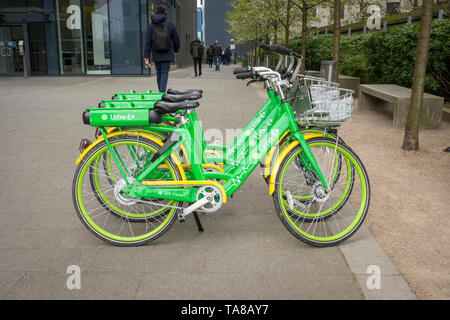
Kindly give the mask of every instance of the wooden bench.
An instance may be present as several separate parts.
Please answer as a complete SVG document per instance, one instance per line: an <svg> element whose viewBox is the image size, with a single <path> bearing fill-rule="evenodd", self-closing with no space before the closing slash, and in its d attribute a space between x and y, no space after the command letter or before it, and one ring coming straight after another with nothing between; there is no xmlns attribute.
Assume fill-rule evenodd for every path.
<svg viewBox="0 0 450 320"><path fill-rule="evenodd" d="M403 129L405 128L410 102L411 94L411 89L391 84L366 84L361 86L360 84L358 109L362 110L370 108L388 108L393 111L393 124L394 128ZM437 96L425 93L423 101L423 106L420 115L420 129L439 129L442 121L444 98Z"/></svg>

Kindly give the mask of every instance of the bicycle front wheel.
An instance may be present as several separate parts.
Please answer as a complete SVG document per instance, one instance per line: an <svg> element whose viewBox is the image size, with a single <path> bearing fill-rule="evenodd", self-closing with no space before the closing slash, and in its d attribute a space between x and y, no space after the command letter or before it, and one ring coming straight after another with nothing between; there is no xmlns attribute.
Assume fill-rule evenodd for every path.
<svg viewBox="0 0 450 320"><path fill-rule="evenodd" d="M273 196L275 206L278 214L284 226L298 239L314 246L329 246L338 244L352 236L361 225L368 211L370 198L370 187L367 173L361 161L349 147L338 143L334 140L320 137L311 139L307 141L325 179L329 185L329 189L325 191L321 183L313 172L305 172L305 168L298 165L297 159L302 155L303 149L298 145L289 152L283 161L277 174L275 189Z"/></svg>

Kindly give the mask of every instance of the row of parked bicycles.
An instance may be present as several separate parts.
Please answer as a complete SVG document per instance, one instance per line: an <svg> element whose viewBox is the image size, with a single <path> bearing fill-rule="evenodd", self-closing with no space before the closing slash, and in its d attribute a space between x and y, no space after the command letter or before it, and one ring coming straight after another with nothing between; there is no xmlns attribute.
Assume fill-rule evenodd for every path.
<svg viewBox="0 0 450 320"><path fill-rule="evenodd" d="M144 92L117 93L110 99L101 101L97 108L89 108L83 112L83 122L95 128L95 141L82 139L73 182L73 200L76 211L83 224L97 237L114 245L133 246L151 242L165 233L177 219L182 223L191 213L202 231L198 212L214 213L225 205L253 171L259 166L276 211L284 227L298 239L314 246L332 246L350 238L360 227L368 211L370 196L369 178L363 164L353 150L339 136L338 126L351 118L353 109L353 92L325 79L299 74L302 56L282 46L259 43L260 47L279 54L280 60L275 68L260 67L238 68L233 71L237 79L247 79L251 82L262 81L267 91L267 100L230 145L210 144L205 141L196 112L203 94L201 88L182 91L169 89L167 93ZM289 59L289 67L282 69L281 60Z"/></svg>

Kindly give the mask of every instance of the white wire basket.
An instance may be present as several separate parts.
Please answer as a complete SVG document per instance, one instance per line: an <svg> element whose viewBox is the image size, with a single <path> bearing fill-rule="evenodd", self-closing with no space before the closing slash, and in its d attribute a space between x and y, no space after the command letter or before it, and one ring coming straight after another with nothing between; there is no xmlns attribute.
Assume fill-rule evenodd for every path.
<svg viewBox="0 0 450 320"><path fill-rule="evenodd" d="M301 112L296 113L296 119L303 125L326 126L326 127L335 126L339 126L347 120L351 119L354 105L353 96L354 90L339 88L335 86L323 85L309 85L310 103L310 108Z"/></svg>
<svg viewBox="0 0 450 320"><path fill-rule="evenodd" d="M339 87L339 83L333 82L328 81L323 78L306 75L300 75L297 77L301 84L305 86L325 86L338 88Z"/></svg>

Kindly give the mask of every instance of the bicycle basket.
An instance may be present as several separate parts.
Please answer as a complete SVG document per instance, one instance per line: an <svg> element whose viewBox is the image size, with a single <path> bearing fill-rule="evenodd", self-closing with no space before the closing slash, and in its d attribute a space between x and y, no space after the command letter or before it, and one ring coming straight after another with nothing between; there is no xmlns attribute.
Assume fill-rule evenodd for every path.
<svg viewBox="0 0 450 320"><path fill-rule="evenodd" d="M301 85L306 86L318 86L316 85L322 86L335 87L339 87L339 83L332 82L328 81L323 78L310 76L306 75L299 75L298 77L298 81L299 81Z"/></svg>
<svg viewBox="0 0 450 320"><path fill-rule="evenodd" d="M295 114L301 114L311 109L311 99L310 92L308 87L304 87L297 84L293 90L292 89L286 92L286 101L289 101L292 108Z"/></svg>
<svg viewBox="0 0 450 320"><path fill-rule="evenodd" d="M319 126L338 126L352 117L353 107L354 103L353 98L353 90L338 88L334 86L320 85L310 85L309 89L311 100L311 108L302 112L296 112L296 118L301 124L306 125L304 124Z"/></svg>

